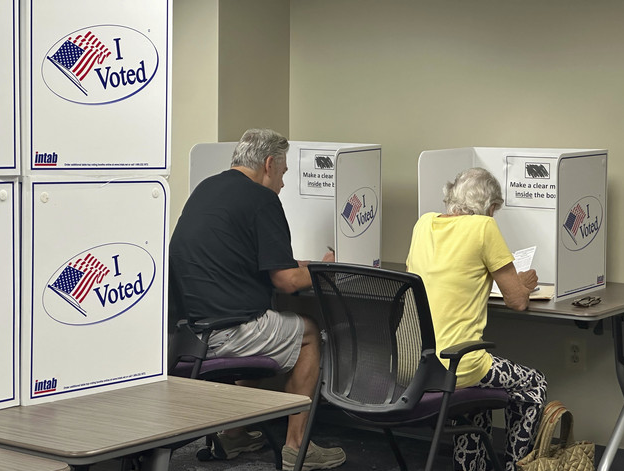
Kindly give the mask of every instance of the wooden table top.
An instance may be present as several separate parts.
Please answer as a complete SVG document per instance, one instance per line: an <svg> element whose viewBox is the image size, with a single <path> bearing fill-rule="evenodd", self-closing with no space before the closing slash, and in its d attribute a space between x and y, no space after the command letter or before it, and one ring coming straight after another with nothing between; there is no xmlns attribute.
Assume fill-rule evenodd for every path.
<svg viewBox="0 0 624 471"><path fill-rule="evenodd" d="M69 465L59 461L47 459L8 450L0 449L0 471L69 471L70 469Z"/></svg>
<svg viewBox="0 0 624 471"><path fill-rule="evenodd" d="M182 378L170 377L167 380L42 404L12 407L0 411L0 447L63 460L71 464L87 464L198 437L224 429L271 419L309 409L310 399L304 396Z"/></svg>

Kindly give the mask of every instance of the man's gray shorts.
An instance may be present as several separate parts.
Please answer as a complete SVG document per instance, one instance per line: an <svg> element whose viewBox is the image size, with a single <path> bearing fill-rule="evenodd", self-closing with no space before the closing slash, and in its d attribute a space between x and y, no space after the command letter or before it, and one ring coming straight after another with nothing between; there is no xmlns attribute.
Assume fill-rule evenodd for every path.
<svg viewBox="0 0 624 471"><path fill-rule="evenodd" d="M304 330L304 320L294 312L277 312L269 309L264 314L255 319L243 324L214 332L210 337L209 342L212 354L218 357L239 357L257 355L267 356L273 359L280 365L282 374L288 371L295 365L300 352Z"/></svg>

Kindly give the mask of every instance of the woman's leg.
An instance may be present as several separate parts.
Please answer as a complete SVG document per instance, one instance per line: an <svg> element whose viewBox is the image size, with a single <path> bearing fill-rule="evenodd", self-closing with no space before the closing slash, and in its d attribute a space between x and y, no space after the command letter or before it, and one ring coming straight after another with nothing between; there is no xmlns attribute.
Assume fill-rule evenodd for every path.
<svg viewBox="0 0 624 471"><path fill-rule="evenodd" d="M515 471L515 463L531 451L546 398L546 381L544 375L537 370L520 365L499 357L492 356L492 367L486 376L475 386L480 387L505 389L509 393L510 401L505 411L506 427L507 431L505 457L505 471ZM478 435L466 435L456 436L454 440L454 468L459 471L485 471L491 468L485 449ZM484 429L491 435L491 412L467 416L471 423Z"/></svg>
<svg viewBox="0 0 624 471"><path fill-rule="evenodd" d="M485 447L482 442L481 437L477 434L454 435L454 452L453 454L455 471L485 471L491 468ZM491 436L492 430L492 414L490 410L476 414L467 415L466 419L473 425L482 428Z"/></svg>
<svg viewBox="0 0 624 471"><path fill-rule="evenodd" d="M546 400L547 383L544 375L538 371L499 357L492 356L493 361L491 370L477 385L478 387L491 388L504 388L509 394L510 400L505 412L507 434L505 456L505 471L516 471L515 463L530 452L533 444L541 416Z"/></svg>

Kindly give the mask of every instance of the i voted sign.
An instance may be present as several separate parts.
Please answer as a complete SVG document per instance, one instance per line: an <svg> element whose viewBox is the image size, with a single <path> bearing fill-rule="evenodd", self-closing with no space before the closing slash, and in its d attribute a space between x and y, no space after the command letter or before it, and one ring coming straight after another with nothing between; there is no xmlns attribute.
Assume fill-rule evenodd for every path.
<svg viewBox="0 0 624 471"><path fill-rule="evenodd" d="M95 105L109 104L129 98L144 89L152 80L156 73L159 63L159 56L156 47L146 35L132 28L119 25L96 25L75 31L61 38L51 46L42 59L41 70L43 80L48 88L60 98L77 103Z"/></svg>
<svg viewBox="0 0 624 471"><path fill-rule="evenodd" d="M565 219L562 225L564 230L561 231L561 235L564 246L571 251L577 251L581 250L590 244L595 238L601 230L603 222L603 208L600 202L596 197L590 196L586 196L577 201L565 214Z"/></svg>
<svg viewBox="0 0 624 471"><path fill-rule="evenodd" d="M341 231L346 237L353 238L357 237L364 233L372 224L377 214L378 206L378 199L376 194L372 188L364 187L357 190L344 202L340 215L340 227Z"/></svg>
<svg viewBox="0 0 624 471"><path fill-rule="evenodd" d="M43 294L43 306L47 314L57 322L69 325L91 325L112 319L130 310L140 302L150 290L155 278L155 260L143 247L128 243L112 243L91 248L76 255L61 265L51 276L45 286Z"/></svg>

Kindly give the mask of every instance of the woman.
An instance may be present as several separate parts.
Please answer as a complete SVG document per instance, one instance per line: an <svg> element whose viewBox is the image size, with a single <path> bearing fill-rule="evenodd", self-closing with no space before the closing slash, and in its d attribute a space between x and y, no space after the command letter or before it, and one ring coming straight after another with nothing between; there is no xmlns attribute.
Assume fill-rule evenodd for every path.
<svg viewBox="0 0 624 471"><path fill-rule="evenodd" d="M426 213L418 220L414 228L407 263L408 271L421 275L426 287L433 319L438 352L449 346L470 340L481 340L487 321L487 303L493 280L498 284L506 305L515 310L526 310L530 292L538 285L535 270L517 273L513 263L513 258L492 215L503 203L500 184L487 170L475 168L460 173L453 183L447 183L444 189L446 214ZM546 381L544 375L538 371L492 355L484 350L467 354L459 364L457 387L477 386L487 388L505 388L509 393L510 401L505 413L507 436L505 455L505 471L515 471L515 463L531 450L546 397ZM464 435L455 438L454 461L456 470L474 471L490 469L484 448L476 437ZM487 429L491 430L491 413L474 415L473 422Z"/></svg>

